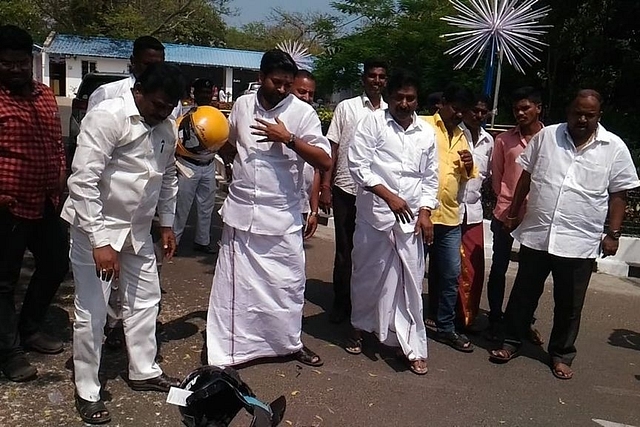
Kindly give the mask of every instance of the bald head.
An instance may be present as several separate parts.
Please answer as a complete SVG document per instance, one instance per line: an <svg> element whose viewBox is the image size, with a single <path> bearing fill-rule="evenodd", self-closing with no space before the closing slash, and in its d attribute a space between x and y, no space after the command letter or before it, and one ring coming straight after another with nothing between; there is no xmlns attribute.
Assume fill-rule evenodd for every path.
<svg viewBox="0 0 640 427"><path fill-rule="evenodd" d="M573 101L574 104L578 99L585 98L595 98L595 99L601 107L602 101L602 97L599 92L596 91L592 89L582 89L577 92L577 93Z"/></svg>

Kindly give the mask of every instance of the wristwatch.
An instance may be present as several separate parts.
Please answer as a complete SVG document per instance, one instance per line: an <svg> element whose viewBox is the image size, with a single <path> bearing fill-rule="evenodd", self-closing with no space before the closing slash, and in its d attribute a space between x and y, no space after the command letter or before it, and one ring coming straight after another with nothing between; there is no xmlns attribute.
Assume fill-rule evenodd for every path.
<svg viewBox="0 0 640 427"><path fill-rule="evenodd" d="M606 233L607 236L615 240L619 240L621 236L621 231L619 230L612 230L608 229Z"/></svg>
<svg viewBox="0 0 640 427"><path fill-rule="evenodd" d="M295 146L296 135L292 133L291 133L288 141L286 144L287 147L293 150Z"/></svg>

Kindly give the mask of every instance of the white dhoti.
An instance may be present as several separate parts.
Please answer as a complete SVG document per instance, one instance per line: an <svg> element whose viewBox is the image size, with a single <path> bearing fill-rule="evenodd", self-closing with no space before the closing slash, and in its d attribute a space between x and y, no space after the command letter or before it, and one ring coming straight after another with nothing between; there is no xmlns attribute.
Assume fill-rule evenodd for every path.
<svg viewBox="0 0 640 427"><path fill-rule="evenodd" d="M129 380L145 380L161 375L162 371L155 361L157 349L156 340L156 321L160 296L160 288L152 239L151 235L136 255L128 240L118 255L120 267L119 285L117 291L121 293L123 324L129 361ZM70 255L75 283L75 315L73 341L73 352L75 383L78 395L85 400L94 401L100 400L100 384L98 376L109 295L112 291L111 282L103 281L97 277L92 247L87 237L83 232L72 226Z"/></svg>
<svg viewBox="0 0 640 427"><path fill-rule="evenodd" d="M194 243L206 246L210 244L210 233L212 216L215 205L215 197L217 186L215 175L215 165L213 161L207 165L196 165L178 157L178 162L192 171L193 175L188 177L178 171L178 192L174 228L173 228L177 243L179 243L185 228L194 200L195 204L197 217L196 230Z"/></svg>
<svg viewBox="0 0 640 427"><path fill-rule="evenodd" d="M424 275L424 252L422 236L403 232L398 223L391 230L379 231L365 221L357 220L354 236L352 257L353 269L351 281L351 291L352 309L351 320L353 327L365 331L375 333L382 344L395 347L400 347L409 360L427 359L427 337L423 319L422 282Z"/></svg>
<svg viewBox="0 0 640 427"><path fill-rule="evenodd" d="M301 332L305 282L305 263L302 233L296 232L280 236L259 235L239 230L225 224L223 230L210 298L207 323L208 364L219 366L232 366L258 358L289 355L302 349Z"/></svg>

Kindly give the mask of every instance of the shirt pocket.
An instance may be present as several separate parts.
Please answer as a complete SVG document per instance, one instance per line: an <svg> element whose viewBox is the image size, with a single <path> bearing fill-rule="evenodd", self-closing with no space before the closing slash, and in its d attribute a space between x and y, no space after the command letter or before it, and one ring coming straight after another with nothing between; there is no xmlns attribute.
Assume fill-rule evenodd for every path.
<svg viewBox="0 0 640 427"><path fill-rule="evenodd" d="M600 193L606 192L608 185L608 177L609 173L608 168L602 165L583 158L578 158L572 166L573 172L571 175L571 185L578 190L582 190L591 193L602 194Z"/></svg>

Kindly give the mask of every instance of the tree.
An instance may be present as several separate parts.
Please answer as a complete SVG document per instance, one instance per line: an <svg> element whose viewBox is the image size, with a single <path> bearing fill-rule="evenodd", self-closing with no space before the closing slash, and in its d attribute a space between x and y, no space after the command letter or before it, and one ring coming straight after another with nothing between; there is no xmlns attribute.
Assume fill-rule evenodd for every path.
<svg viewBox="0 0 640 427"><path fill-rule="evenodd" d="M16 25L28 31L32 36L36 42L41 43L45 38L48 32L46 22L42 19L38 10L32 0L5 0L0 2L0 24L11 24Z"/></svg>
<svg viewBox="0 0 640 427"><path fill-rule="evenodd" d="M226 26L222 19L222 14L232 12L228 6L230 0L27 0L32 3L42 15L48 29L63 33L90 36L104 36L116 38L134 38L145 34L154 36L165 42L172 42L216 46L224 44Z"/></svg>
<svg viewBox="0 0 640 427"><path fill-rule="evenodd" d="M454 59L443 54L447 47L440 35L450 30L440 18L453 11L449 3L436 0L345 0L333 4L335 8L360 24L358 29L332 42L326 54L321 55L317 64L316 75L324 92L358 86L360 79L362 62L368 57L377 57L387 60L391 67L401 67L411 70L417 74L422 83L422 96L431 91L441 90L450 82L462 83L473 88L480 88L482 70L466 70L453 72Z"/></svg>

